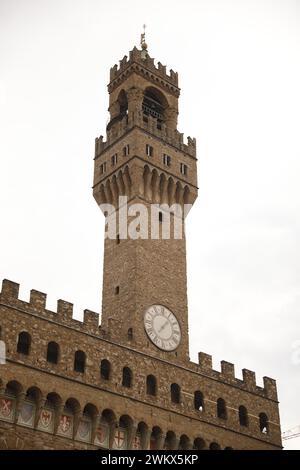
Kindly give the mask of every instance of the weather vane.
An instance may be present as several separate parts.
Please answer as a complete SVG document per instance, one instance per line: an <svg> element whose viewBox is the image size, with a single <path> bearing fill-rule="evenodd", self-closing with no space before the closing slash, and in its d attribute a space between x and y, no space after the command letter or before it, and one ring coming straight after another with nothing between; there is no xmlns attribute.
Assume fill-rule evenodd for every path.
<svg viewBox="0 0 300 470"><path fill-rule="evenodd" d="M147 50L147 45L145 40L145 36L146 24L143 24L143 28L144 32L141 35L141 40L140 45L141 43L141 47L143 50Z"/></svg>

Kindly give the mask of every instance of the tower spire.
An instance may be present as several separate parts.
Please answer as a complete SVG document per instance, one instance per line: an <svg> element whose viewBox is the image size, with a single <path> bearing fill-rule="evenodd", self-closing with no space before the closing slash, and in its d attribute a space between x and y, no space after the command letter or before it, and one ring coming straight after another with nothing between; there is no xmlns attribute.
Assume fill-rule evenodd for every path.
<svg viewBox="0 0 300 470"><path fill-rule="evenodd" d="M143 33L141 35L141 39L140 44L142 49L145 50L147 49L147 45L145 39L146 24L143 24Z"/></svg>
<svg viewBox="0 0 300 470"><path fill-rule="evenodd" d="M148 47L145 38L146 24L143 24L143 33L141 34L141 38L140 43L142 51L141 55L142 59L146 59L148 53L147 48Z"/></svg>

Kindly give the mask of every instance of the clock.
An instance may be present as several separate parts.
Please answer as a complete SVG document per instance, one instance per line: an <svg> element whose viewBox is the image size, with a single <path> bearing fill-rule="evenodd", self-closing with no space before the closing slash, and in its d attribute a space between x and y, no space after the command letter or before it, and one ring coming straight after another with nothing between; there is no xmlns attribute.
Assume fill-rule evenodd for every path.
<svg viewBox="0 0 300 470"><path fill-rule="evenodd" d="M159 348L165 351L173 351L179 346L181 338L181 332L179 322L173 313L167 308L161 305L151 305L146 311L144 315L144 324L145 330L152 343L156 345Z"/></svg>

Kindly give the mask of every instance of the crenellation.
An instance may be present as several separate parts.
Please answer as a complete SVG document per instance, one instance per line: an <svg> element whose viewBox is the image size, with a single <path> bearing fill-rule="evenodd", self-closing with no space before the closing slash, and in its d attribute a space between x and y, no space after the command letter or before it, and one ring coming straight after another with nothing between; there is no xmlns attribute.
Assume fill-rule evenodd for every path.
<svg viewBox="0 0 300 470"><path fill-rule="evenodd" d="M97 138L95 138L95 157L101 153L104 149L105 147L105 143L103 141L103 135L101 135Z"/></svg>
<svg viewBox="0 0 300 470"><path fill-rule="evenodd" d="M140 52L142 52L138 50L136 46L134 46L134 47L129 53L129 61L133 61L132 62L139 59L140 57Z"/></svg>
<svg viewBox="0 0 300 470"><path fill-rule="evenodd" d="M164 65L160 62L158 62L158 71L162 74L166 74L166 66Z"/></svg>
<svg viewBox="0 0 300 470"><path fill-rule="evenodd" d="M235 376L235 365L224 360L221 361L221 372L214 370L212 364L212 356L203 352L198 352L198 370L218 380L233 384L240 388L277 401L277 391L276 382L274 379L267 377L263 377L264 387L261 387L256 384L256 374L252 371L244 368L242 371L243 377L242 381Z"/></svg>
<svg viewBox="0 0 300 470"><path fill-rule="evenodd" d="M86 309L84 311L83 323L85 327L92 332L97 332L99 327L99 314L90 310Z"/></svg>
<svg viewBox="0 0 300 470"><path fill-rule="evenodd" d="M2 288L1 295L3 299L18 299L19 294L19 290L20 284L17 283L6 279L5 278L2 282Z"/></svg>
<svg viewBox="0 0 300 470"><path fill-rule="evenodd" d="M43 293L39 291L35 290L32 289L30 292L30 299L29 303L33 308L38 310L39 311L43 311L47 308L46 307L47 294Z"/></svg>
<svg viewBox="0 0 300 470"><path fill-rule="evenodd" d="M59 299L57 302L57 314L62 316L64 320L65 320L69 321L73 319L73 304L69 302Z"/></svg>
<svg viewBox="0 0 300 470"><path fill-rule="evenodd" d="M146 59L146 65L152 70L159 70L157 69L156 68L154 62L154 58L152 58L148 55Z"/></svg>
<svg viewBox="0 0 300 470"><path fill-rule="evenodd" d="M174 81L176 83L178 83L178 72L176 72L171 69L170 70L170 76L173 82Z"/></svg>
<svg viewBox="0 0 300 470"><path fill-rule="evenodd" d="M73 304L60 298L57 302L57 312L49 311L46 307L47 294L41 292L33 289L30 292L30 301L26 302L19 299L18 297L20 285L18 283L5 279L2 281L2 290L0 294L1 298L7 303L12 303L12 306L18 306L15 301L20 302L20 308L33 310L35 314L40 314L44 317L49 317L49 321L57 314L56 320L73 328L103 337L109 339L103 328L99 323L99 313L86 309L84 311L83 322L73 318ZM224 360L221 361L221 370L220 372L213 369L212 360L212 355L202 352L198 352L198 364L190 362L191 369L208 375L216 380L223 382L231 383L240 388L276 401L278 401L276 381L268 377L263 377L264 388L256 385L256 376L254 372L245 368L242 370L243 380L235 378L235 365ZM113 328L118 328L116 324Z"/></svg>
<svg viewBox="0 0 300 470"><path fill-rule="evenodd" d="M116 63L112 68L111 66L110 73L110 81L112 81L115 77L117 73L118 69L118 67Z"/></svg>
<svg viewBox="0 0 300 470"><path fill-rule="evenodd" d="M264 389L267 397L276 401L278 400L276 381L276 380L273 379L265 376L263 377Z"/></svg>
<svg viewBox="0 0 300 470"><path fill-rule="evenodd" d="M252 371L244 368L243 370L242 368L243 381L246 387L251 390L255 390L257 386L256 383L256 376L255 372Z"/></svg>
<svg viewBox="0 0 300 470"><path fill-rule="evenodd" d="M159 130L156 119L150 116L148 122L144 122L141 114L133 113L119 121L118 125L107 131L107 136L106 141L103 141L103 136L101 135L95 139L95 158L99 157L104 151L118 139L121 137L135 126L140 127L160 139L162 139L169 144L177 149L182 151L194 158L196 158L196 139L189 136L188 135L186 143L184 140L184 134L166 127L164 123Z"/></svg>
<svg viewBox="0 0 300 470"><path fill-rule="evenodd" d="M119 68L116 63L110 70L110 83L119 77L119 75L123 73L127 67L132 66L136 64L145 69L147 77L147 71L152 72L173 85L178 89L178 73L170 69L169 75L167 72L166 66L161 64L161 62L157 62L157 67L154 62L154 58L150 57L148 53L145 59L141 53L143 52L135 47L129 53L129 58L125 55L119 62ZM132 70L139 71L135 66Z"/></svg>
<svg viewBox="0 0 300 470"><path fill-rule="evenodd" d="M126 68L127 62L127 57L128 56L124 55L123 60L122 58L119 62L119 69L120 71L124 70L125 66Z"/></svg>
<svg viewBox="0 0 300 470"><path fill-rule="evenodd" d="M206 371L212 371L212 356L203 352L199 352L198 355L198 361L201 368L202 369Z"/></svg>
<svg viewBox="0 0 300 470"><path fill-rule="evenodd" d="M224 360L222 360L221 363L221 373L226 379L231 380L235 380L235 368L234 364L231 363Z"/></svg>

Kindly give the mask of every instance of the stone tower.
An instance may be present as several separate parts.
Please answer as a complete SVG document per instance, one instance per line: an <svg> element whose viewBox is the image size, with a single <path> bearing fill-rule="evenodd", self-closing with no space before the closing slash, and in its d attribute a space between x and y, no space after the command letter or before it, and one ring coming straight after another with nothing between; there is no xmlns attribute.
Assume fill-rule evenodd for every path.
<svg viewBox="0 0 300 470"><path fill-rule="evenodd" d="M166 348L173 349L167 354L178 361L188 359L188 328L186 282L186 253L184 232L176 239L174 233L175 218L182 216L169 210L167 206L193 204L197 196L196 141L189 136L185 145L182 134L177 130L178 102L180 92L177 73L171 71L167 75L166 68L159 62L156 68L143 43L142 51L135 48L130 52L129 60L126 56L120 62L119 68L115 65L111 70L108 88L110 121L107 126L107 139L104 144L101 136L96 142L94 181L94 196L98 204L111 203L118 213L122 212L119 202L119 196L126 196L128 201L128 213L133 204L140 203L147 209L149 225L146 229L148 237L131 239L127 229L133 218L125 220L125 234L116 233L115 239L105 239L102 324L110 337L126 342L131 341L137 348L166 357ZM179 323L181 336L178 347L173 350L177 343L163 344L158 337L151 342L145 332L144 313L152 305L162 305L172 312ZM156 205L162 205L160 211L152 213L153 220L170 221L170 237L163 238L161 226L155 240L151 234L151 210Z"/></svg>
<svg viewBox="0 0 300 470"><path fill-rule="evenodd" d="M107 126L107 137L96 139L94 186L94 197L106 216L108 235L105 240L102 322L97 313L85 309L82 322L73 317L73 304L60 299L54 312L46 307L47 297L43 292L31 290L28 302L19 298L19 284L4 279L0 296L0 346L6 354L5 361L0 360L0 449L148 449L159 450L282 449L276 381L265 375L262 386L257 386L255 372L242 369L242 379L236 377L234 364L223 360L218 371L213 368L211 355L199 351L197 363L189 360L186 279L186 256L184 230L179 233L174 228L184 224L186 206L191 207L197 196L196 150L194 139L188 138L186 144L177 128L179 87L177 74L171 70L169 75L162 64L154 65L143 40L141 49L134 48L120 63L112 68L108 87L110 120Z"/></svg>

